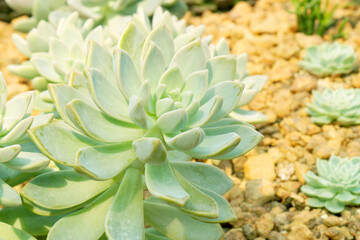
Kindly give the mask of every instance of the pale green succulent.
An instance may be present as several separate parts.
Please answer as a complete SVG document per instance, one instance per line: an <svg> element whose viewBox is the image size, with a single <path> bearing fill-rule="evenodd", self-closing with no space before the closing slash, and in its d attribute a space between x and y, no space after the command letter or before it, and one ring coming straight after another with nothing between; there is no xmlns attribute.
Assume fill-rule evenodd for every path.
<svg viewBox="0 0 360 240"><path fill-rule="evenodd" d="M346 205L360 205L360 157L354 157L350 159L346 158L342 158L332 155L328 162L327 160L317 159L317 167L318 175L310 171L303 176L307 184L301 187L301 191L310 197L308 204L312 207L324 207L331 212L338 213L344 211Z"/></svg>
<svg viewBox="0 0 360 240"><path fill-rule="evenodd" d="M330 75L335 74L347 74L357 69L358 67L358 59L357 55L354 50L352 46L345 45L338 43L325 43L318 46L312 46L306 49L306 54L303 60L298 63L298 65L313 74L321 77Z"/></svg>
<svg viewBox="0 0 360 240"><path fill-rule="evenodd" d="M10 186L15 186L30 177L35 173L45 168L49 162L48 158L41 154L34 144L30 140L26 132L29 128L48 123L52 120L52 115L30 116L32 110L34 99L34 92L28 92L18 95L6 103L7 95L7 89L5 81L0 71L0 205L7 206L14 206L21 205L21 200L19 194Z"/></svg>
<svg viewBox="0 0 360 240"><path fill-rule="evenodd" d="M29 135L45 155L56 162L72 169L43 174L30 181L21 191L25 206L40 215L70 214L60 219L51 229L47 239L146 239L200 240L221 239L224 234L219 223L235 220L235 216L229 204L222 196L232 187L232 181L218 168L203 163L191 162L190 158L227 160L243 155L254 147L263 137L250 125L228 116L241 102L244 84L236 78L244 74L242 58L235 55L212 56L206 40L196 39L184 44L173 39L173 35L163 23L158 24L147 36L132 20L125 29L113 54L96 42L91 42L84 70L85 78L81 72L73 71L68 85L51 84L49 90L58 111L65 123L58 121L31 129ZM150 196L144 200L144 189ZM144 222L152 227L144 229Z"/></svg>
<svg viewBox="0 0 360 240"><path fill-rule="evenodd" d="M36 99L37 100L35 105L36 109L44 112L50 112L54 110L53 104L51 104L51 100L47 91L47 83L67 83L69 78L68 73L73 69L83 69L86 56L87 47L90 40L96 41L110 49L118 39L110 34L104 31L101 26L93 28L93 20L83 21L79 19L78 13L75 12L68 17L62 19L56 27L46 21L41 21L38 26L30 31L25 39L14 33L13 40L18 50L23 54L29 58L29 60L17 65L9 65L8 68L11 73L22 77L31 80L34 88L37 90Z"/></svg>
<svg viewBox="0 0 360 240"><path fill-rule="evenodd" d="M27 19L22 19L14 23L14 28L19 31L27 32L36 27L38 23L42 20L56 21L61 18L75 11L78 12L83 19L92 19L96 25L105 25L109 22L113 21L121 16L130 16L135 13L136 13L138 8L143 8L148 16L152 16L157 6L161 6L171 12L179 18L183 16L187 10L187 6L183 0L35 0L28 2L24 8L24 4L18 4L18 0L7 0L7 2L11 7L20 12L31 13L31 17ZM28 5L32 4L31 9Z"/></svg>
<svg viewBox="0 0 360 240"><path fill-rule="evenodd" d="M307 107L306 111L311 117L311 121L317 124L323 125L324 124L329 124L333 122L337 122L341 125L347 126L360 124L360 89L345 89L341 88L334 90L327 88L321 93L313 90L313 103L307 103Z"/></svg>

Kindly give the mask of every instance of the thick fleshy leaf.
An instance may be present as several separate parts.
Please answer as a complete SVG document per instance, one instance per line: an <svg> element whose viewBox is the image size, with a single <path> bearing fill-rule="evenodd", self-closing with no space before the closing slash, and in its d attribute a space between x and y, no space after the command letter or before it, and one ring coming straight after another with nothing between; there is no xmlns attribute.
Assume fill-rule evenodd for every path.
<svg viewBox="0 0 360 240"><path fill-rule="evenodd" d="M19 240L36 240L36 239L27 233L9 225L4 223L0 222L0 239Z"/></svg>
<svg viewBox="0 0 360 240"><path fill-rule="evenodd" d="M20 139L23 138L27 131L30 127L32 125L33 117L29 117L25 119L24 119L21 121L3 137L0 137L0 144L8 144L21 143Z"/></svg>
<svg viewBox="0 0 360 240"><path fill-rule="evenodd" d="M166 162L160 165L145 164L145 181L148 189L152 195L167 202L175 204L179 206L184 206L185 202L189 199L189 195L182 187L178 181L169 163Z"/></svg>
<svg viewBox="0 0 360 240"><path fill-rule="evenodd" d="M211 121L214 116L217 115L218 111L220 111L221 108L223 103L223 100L221 96L215 96L207 102L205 104L201 105L197 112L189 120L188 125L192 127L200 127Z"/></svg>
<svg viewBox="0 0 360 240"><path fill-rule="evenodd" d="M140 60L142 48L143 45L145 40L144 34L138 28L135 24L130 21L125 29L122 34L119 41L119 48L127 52L133 60L135 67L139 72L140 70Z"/></svg>
<svg viewBox="0 0 360 240"><path fill-rule="evenodd" d="M228 222L235 221L237 218L231 206L227 200L220 195L212 191L202 187L198 186L196 186L197 188L211 197L215 200L218 206L219 210L219 215L218 217L214 219L196 216L197 215L193 215L194 218L205 222L214 223L224 223Z"/></svg>
<svg viewBox="0 0 360 240"><path fill-rule="evenodd" d="M5 208L0 211L0 221L9 224L30 234L34 236L45 236L48 232L54 223L61 219L65 215L53 216L41 216L33 213L27 209L23 205L18 207L9 207ZM0 236L1 239L1 233Z"/></svg>
<svg viewBox="0 0 360 240"><path fill-rule="evenodd" d="M149 122L142 100L138 97L134 95L130 97L129 104L129 114L130 118L134 123L140 127L145 129L149 128L150 123Z"/></svg>
<svg viewBox="0 0 360 240"><path fill-rule="evenodd" d="M160 79L166 68L165 61L163 54L159 47L154 43L153 42L149 42L147 46L146 51L144 54L142 60L141 58L142 64L141 75L143 80L148 79L150 80L150 83L152 91L154 91L158 85L158 83Z"/></svg>
<svg viewBox="0 0 360 240"><path fill-rule="evenodd" d="M180 129L184 128L184 127L188 121L188 117L186 112L182 109L178 109L166 113L159 117L157 121L157 124L161 130L165 133L171 133L179 131Z"/></svg>
<svg viewBox="0 0 360 240"><path fill-rule="evenodd" d="M39 74L34 67L33 64L28 61L26 61L21 64L11 64L7 66L7 69L13 74L22 77L26 79L32 79L38 76Z"/></svg>
<svg viewBox="0 0 360 240"><path fill-rule="evenodd" d="M309 198L308 201L308 205L312 207L320 208L325 206L325 202L327 201L316 198Z"/></svg>
<svg viewBox="0 0 360 240"><path fill-rule="evenodd" d="M354 200L358 197L357 196L350 193L351 192L346 191L342 191L342 192L336 195L335 198L336 199L342 203L345 204L349 204Z"/></svg>
<svg viewBox="0 0 360 240"><path fill-rule="evenodd" d="M206 136L201 144L195 148L189 151L186 151L186 153L196 158L203 159L212 158L216 158L217 155L220 155L228 153L237 147L240 142L241 138L240 136L235 133L231 132L225 134L213 136Z"/></svg>
<svg viewBox="0 0 360 240"><path fill-rule="evenodd" d="M68 209L82 204L101 193L110 187L114 182L113 180L101 181L97 181L91 180L86 177L80 175L72 170L61 170L63 171L52 172L40 175L29 182L21 191L21 195L38 206L54 210Z"/></svg>
<svg viewBox="0 0 360 240"><path fill-rule="evenodd" d="M334 213L339 213L345 210L345 205L340 202L334 198L335 199L330 200L325 202L325 208L331 212Z"/></svg>
<svg viewBox="0 0 360 240"><path fill-rule="evenodd" d="M196 220L174 207L164 204L147 201L145 201L144 204L145 222L149 224L153 227L158 231L166 236L171 239L184 240L192 239L201 240L207 240L211 239L218 240L222 239L223 235L223 231L220 225L211 223L206 223Z"/></svg>
<svg viewBox="0 0 360 240"><path fill-rule="evenodd" d="M98 107L107 114L115 118L120 120L129 121L128 110L128 105L122 93L107 80L104 74L96 69L92 69L88 70L84 70L88 81L89 91L93 99Z"/></svg>
<svg viewBox="0 0 360 240"><path fill-rule="evenodd" d="M199 100L201 100L204 96L206 92L208 85L208 70L202 70L190 74L185 80L185 82L184 87L182 91L184 92L189 91L193 93L195 98Z"/></svg>
<svg viewBox="0 0 360 240"><path fill-rule="evenodd" d="M84 147L98 145L98 143L93 140L82 135L68 128L61 127L56 124L52 123L53 124L44 125L34 128L28 131L29 135L39 149L48 157L52 160L58 163L69 166L73 166L75 160L76 154L79 149Z"/></svg>
<svg viewBox="0 0 360 240"><path fill-rule="evenodd" d="M148 240L170 240L170 239L161 233L154 229L155 228L149 227L151 228L146 228L145 231L145 239Z"/></svg>
<svg viewBox="0 0 360 240"><path fill-rule="evenodd" d="M40 171L46 167L47 167L49 163L49 159L47 157L40 153L34 152L29 152L21 151L15 158L3 164L7 165L6 166L19 171L24 172L35 172Z"/></svg>
<svg viewBox="0 0 360 240"><path fill-rule="evenodd" d="M220 169L214 166L198 162L171 162L172 167L177 171L185 178L189 181L196 186L200 186L204 188L208 189L220 195L223 195L230 190L233 185L233 181Z"/></svg>
<svg viewBox="0 0 360 240"><path fill-rule="evenodd" d="M108 83L112 84L114 86L116 85L115 80L113 65L113 59L109 51L102 46L98 43L94 41L90 41L89 43L89 47L87 56L86 61L86 67L91 68L95 68L99 70L104 74L106 79Z"/></svg>
<svg viewBox="0 0 360 240"><path fill-rule="evenodd" d="M107 214L105 222L105 230L107 237L111 240L129 240L127 239L141 240L145 238L144 223L143 198L143 183L140 169L129 168L126 172L114 199Z"/></svg>
<svg viewBox="0 0 360 240"><path fill-rule="evenodd" d="M203 140L205 135L203 130L199 127L180 133L181 134L165 135L164 137L167 144L174 149L180 151L185 151L190 150L195 147L199 145Z"/></svg>
<svg viewBox="0 0 360 240"><path fill-rule="evenodd" d="M304 175L304 180L305 178L306 183L314 187L320 187L318 188L325 187L329 186L329 182L325 179L322 178L318 176L314 173L310 171Z"/></svg>
<svg viewBox="0 0 360 240"><path fill-rule="evenodd" d="M200 103L202 105L204 104L215 96L221 96L223 100L223 103L221 109L214 115L212 119L215 120L222 118L226 116L232 111L233 111L236 106L238 101L240 98L244 88L244 84L238 83L234 81L222 81L212 87L208 89L205 95L201 100Z"/></svg>
<svg viewBox="0 0 360 240"><path fill-rule="evenodd" d="M101 180L113 178L119 174L131 164L136 158L135 152L131 149L131 143L123 143L121 144L106 145L98 146L81 148L77 153L76 161L75 166L75 170L81 173L85 174L94 179Z"/></svg>
<svg viewBox="0 0 360 240"><path fill-rule="evenodd" d="M0 162L2 163L7 162L11 160L16 157L19 153L21 149L21 146L19 145L12 145L7 147L1 148L0 149L0 157L1 155Z"/></svg>
<svg viewBox="0 0 360 240"><path fill-rule="evenodd" d="M118 187L117 183L110 188L99 196L92 204L63 218L56 223L51 229L48 236L47 240L70 239L81 239L96 240L100 238L103 234L105 230L104 221L105 223L106 216Z"/></svg>
<svg viewBox="0 0 360 240"><path fill-rule="evenodd" d="M178 66L175 64L174 66L166 70L162 75L160 79L159 84L165 84L166 86L166 91L169 92L173 90L178 88L181 89L184 81L183 77Z"/></svg>
<svg viewBox="0 0 360 240"><path fill-rule="evenodd" d="M53 60L51 56L47 53L35 53L37 54L33 54L30 61L38 72L40 73L40 75L44 77L50 81L54 83L60 83L64 81L61 77L56 71L53 64Z"/></svg>
<svg viewBox="0 0 360 240"><path fill-rule="evenodd" d="M17 192L0 178L0 205L11 207L12 206L18 206L22 204L20 196Z"/></svg>
<svg viewBox="0 0 360 240"><path fill-rule="evenodd" d="M224 81L232 81L235 79L236 71L236 55L226 55L224 56L219 56L209 59L207 62L206 68L209 70L209 86L213 86Z"/></svg>
<svg viewBox="0 0 360 240"><path fill-rule="evenodd" d="M247 54L245 53L238 55L236 59L236 79L242 80L247 74L246 66L247 60Z"/></svg>
<svg viewBox="0 0 360 240"><path fill-rule="evenodd" d="M157 138L150 138L145 137L137 139L131 144L136 155L139 160L145 163L152 164L162 164L166 159L166 149L161 140Z"/></svg>
<svg viewBox="0 0 360 240"><path fill-rule="evenodd" d="M260 123L268 121L268 117L264 114L256 111L250 111L237 108L229 114L229 116L235 119L249 123L253 124Z"/></svg>
<svg viewBox="0 0 360 240"><path fill-rule="evenodd" d="M78 128L82 130L85 134L93 139L103 142L121 142L133 140L142 136L144 131L133 124L114 119L95 109L81 100L75 99L66 105L67 115Z"/></svg>
<svg viewBox="0 0 360 240"><path fill-rule="evenodd" d="M32 53L31 52L26 40L24 38L17 34L13 34L12 37L13 42L15 45L17 49L22 54L28 57L30 57Z"/></svg>
<svg viewBox="0 0 360 240"><path fill-rule="evenodd" d="M179 67L181 71L184 78L188 77L191 73L202 70L204 69L206 64L205 55L203 49L202 44L200 40L196 40L188 44L179 50L174 56L170 65L171 66L176 63Z"/></svg>

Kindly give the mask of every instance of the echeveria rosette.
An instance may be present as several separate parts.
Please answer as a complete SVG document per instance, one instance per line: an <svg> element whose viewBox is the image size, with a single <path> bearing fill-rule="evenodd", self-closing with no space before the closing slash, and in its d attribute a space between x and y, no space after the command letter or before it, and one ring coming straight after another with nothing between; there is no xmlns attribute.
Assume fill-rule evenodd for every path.
<svg viewBox="0 0 360 240"><path fill-rule="evenodd" d="M11 186L21 183L35 173L45 168L49 162L48 158L41 154L34 144L32 143L27 135L28 128L39 126L39 125L48 123L52 120L52 115L34 116L30 116L32 110L34 99L34 92L28 92L18 95L6 103L7 97L7 88L2 73L0 73L0 205L7 206L14 206L21 205L21 200L19 195Z"/></svg>
<svg viewBox="0 0 360 240"><path fill-rule="evenodd" d="M345 45L338 43L323 43L325 44L312 46L306 49L306 54L301 62L299 62L298 65L313 74L320 77L327 76L334 74L346 74L350 73L358 68L358 59L357 55L354 50L352 46Z"/></svg>
<svg viewBox="0 0 360 240"><path fill-rule="evenodd" d="M344 126L356 125L360 124L360 89L345 89L341 88L333 90L327 88L321 93L313 91L313 103L307 103L306 111L311 117L312 122L322 125L331 123L336 122Z"/></svg>
<svg viewBox="0 0 360 240"><path fill-rule="evenodd" d="M76 12L66 18L62 18L57 26L55 26L42 20L37 27L31 30L25 39L14 33L13 40L18 50L30 60L20 64L8 66L9 71L14 74L22 77L31 80L34 87L37 93L35 108L40 111L45 112L51 112L55 109L48 94L47 87L47 83L67 83L69 78L68 74L71 70L75 69L81 70L84 66L88 44L89 40L96 41L110 49L117 40L112 38L111 34L105 33L101 26L94 28L92 20L80 21L79 16Z"/></svg>
<svg viewBox="0 0 360 240"><path fill-rule="evenodd" d="M350 159L346 158L342 158L332 155L328 162L327 160L317 159L317 167L318 175L310 171L303 175L307 184L301 187L301 191L310 197L308 204L312 207L324 207L331 212L338 213L344 211L346 205L360 205L360 157L354 157Z"/></svg>
<svg viewBox="0 0 360 240"><path fill-rule="evenodd" d="M65 123L57 122L32 129L29 134L44 154L54 161L74 168L76 172L67 170L44 174L33 179L21 192L25 204L34 212L41 215L55 215L73 212L57 222L49 232L48 240L75 237L79 239L98 239L105 233L108 239L140 239L149 238L180 239L221 239L223 233L219 223L235 220L235 216L229 204L222 196L234 183L218 168L203 163L189 162L190 158L223 160L235 158L250 151L263 137L250 125L228 116L240 103L244 84L235 78L242 71L236 55L221 55L212 57L207 42L197 39L185 44L178 49L171 33L164 24L158 24L147 36L131 21L120 38L119 44L112 56L103 46L91 41L84 74L74 71L68 85L50 85L49 90L58 111ZM143 200L144 187L152 196ZM144 222L152 227L144 230ZM65 199L61 196L72 196Z"/></svg>
<svg viewBox="0 0 360 240"><path fill-rule="evenodd" d="M184 15L187 10L187 6L183 0L103 0L34 0L27 3L25 7L21 4L18 4L18 0L7 0L8 4L14 9L32 15L32 16L26 19L22 19L15 22L14 27L17 31L27 32L36 27L41 20L55 22L62 17L70 14L70 13L75 11L79 13L83 20L92 19L96 25L106 25L111 22L117 21L136 13L138 8L143 8L147 16L152 16L157 6L160 6L180 18Z"/></svg>

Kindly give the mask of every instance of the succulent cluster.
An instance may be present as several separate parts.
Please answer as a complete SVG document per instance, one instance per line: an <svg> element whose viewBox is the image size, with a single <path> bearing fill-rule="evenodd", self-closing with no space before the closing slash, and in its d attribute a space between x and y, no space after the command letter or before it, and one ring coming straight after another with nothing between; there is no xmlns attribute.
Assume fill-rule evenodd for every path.
<svg viewBox="0 0 360 240"><path fill-rule="evenodd" d="M341 125L346 126L355 125L360 124L360 89L345 89L341 88L334 90L327 88L321 93L314 91L313 94L313 103L307 103L307 112L311 117L312 122L316 123L321 125L328 124L335 121Z"/></svg>
<svg viewBox="0 0 360 240"><path fill-rule="evenodd" d="M310 197L308 204L313 207L324 207L331 212L335 213L339 213L344 210L346 205L360 205L360 157L354 157L350 159L346 158L342 158L332 155L328 162L327 160L317 159L317 169L318 175L310 171L303 175L307 184L301 187L301 191Z"/></svg>
<svg viewBox="0 0 360 240"><path fill-rule="evenodd" d="M298 65L313 74L321 77L330 75L335 74L347 74L357 69L358 67L358 59L357 55L352 47L338 43L323 43L325 44L312 46L306 49L306 54L303 60L298 63Z"/></svg>
<svg viewBox="0 0 360 240"><path fill-rule="evenodd" d="M6 104L7 94L7 90L5 80L0 72L0 205L7 206L14 206L21 205L21 200L19 194L10 187L16 185L31 177L35 173L40 171L47 167L49 163L48 158L41 154L34 144L30 140L26 133L29 128L48 123L52 120L52 115L30 116L33 107L34 99L34 92L28 92L18 95Z"/></svg>
<svg viewBox="0 0 360 240"><path fill-rule="evenodd" d="M170 11L178 17L182 17L187 10L187 6L183 0L102 0L23 0L6 0L9 6L20 12L33 15L29 18L20 20L15 23L14 28L19 31L26 32L37 26L38 23L42 20L48 20L51 22L57 21L75 11L78 12L83 19L92 19L96 25L102 25L110 23L114 24L122 21L122 17L130 16L136 12L138 8L143 8L148 16L152 16L157 6L160 6Z"/></svg>
<svg viewBox="0 0 360 240"><path fill-rule="evenodd" d="M217 168L202 163L190 162L190 158L227 160L240 156L254 147L263 137L251 125L229 117L230 113L243 103L244 80L243 56L225 54L221 44L209 47L207 40L183 38L177 40L165 24L160 22L148 34L144 34L142 27L138 22L130 21L125 29L113 54L95 41L91 41L83 73L73 69L68 85L54 84L49 85L49 92L63 121L56 121L30 129L29 135L43 153L58 164L68 166L59 171L43 174L30 181L20 192L26 206L36 214L47 216L66 214L50 230L48 239L70 238L85 239L98 239L105 234L110 239L142 239L146 238L195 239L220 239L223 233L219 223L231 221L235 218L230 206L222 196L232 185L232 181ZM150 194L144 201L143 188ZM144 223L152 227L144 230Z"/></svg>

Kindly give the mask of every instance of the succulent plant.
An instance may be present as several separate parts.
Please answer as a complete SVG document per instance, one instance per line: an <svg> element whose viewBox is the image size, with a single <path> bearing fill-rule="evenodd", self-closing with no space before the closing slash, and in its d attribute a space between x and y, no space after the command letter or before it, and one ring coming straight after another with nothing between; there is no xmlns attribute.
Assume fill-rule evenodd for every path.
<svg viewBox="0 0 360 240"><path fill-rule="evenodd" d="M346 158L341 158L332 154L328 162L327 160L318 159L316 164L318 173L318 175L310 171L303 175L307 184L301 187L301 191L310 197L307 203L312 207L324 207L332 213L339 213L344 211L346 205L360 205L360 157L354 157L350 159Z"/></svg>
<svg viewBox="0 0 360 240"><path fill-rule="evenodd" d="M341 88L334 90L327 88L321 93L313 90L313 103L307 103L307 112L311 117L312 122L322 125L324 124L328 124L332 122L337 122L341 125L347 126L360 124L360 89L345 89Z"/></svg>
<svg viewBox="0 0 360 240"><path fill-rule="evenodd" d="M325 43L318 46L312 46L306 49L306 54L303 60L298 63L298 65L313 74L321 77L330 75L335 74L347 74L357 69L358 67L358 59L357 55L352 47L338 43Z"/></svg>
<svg viewBox="0 0 360 240"><path fill-rule="evenodd" d="M233 55L220 55L220 48L214 47L212 53L206 41L199 39L188 39L174 40L171 31L161 22L146 36L141 28L131 20L125 29L113 54L96 42L91 40L84 72L73 71L68 85L50 84L49 91L58 111L64 122L58 121L31 129L28 134L44 154L57 163L71 168L40 175L29 182L21 191L25 206L37 214L47 216L66 214L50 230L48 239L146 239L173 239L177 240L194 239L222 239L223 232L219 223L235 220L235 216L229 204L222 196L230 189L233 183L220 169L206 164L188 161L192 158L225 160L237 157L249 151L263 138L250 124L229 117L230 113L239 105L245 84L236 79L244 74L241 62L244 58ZM144 222L152 227L144 229Z"/></svg>
<svg viewBox="0 0 360 240"><path fill-rule="evenodd" d="M72 12L77 11L83 19L92 19L96 25L105 25L109 22L114 21L114 18L118 20L122 16L130 16L135 13L136 13L138 8L143 8L148 16L152 16L157 6L161 6L174 14L179 18L183 16L187 10L187 6L183 0L94 0L38 0L28 1L25 5L19 4L19 0L7 0L7 3L13 8L18 11L33 14L29 19L22 19L15 22L14 27L17 31L27 32L36 27L41 20L55 20L67 15ZM31 7L28 6L32 3Z"/></svg>
<svg viewBox="0 0 360 240"><path fill-rule="evenodd" d="M16 206L21 205L20 195L11 187L20 183L26 179L32 176L32 173L37 172L47 167L49 162L48 158L41 154L34 144L30 140L26 132L29 128L39 126L39 125L48 123L52 120L52 115L30 116L34 100L34 92L28 92L18 95L6 103L7 97L7 89L5 81L0 71L0 205L7 206Z"/></svg>

